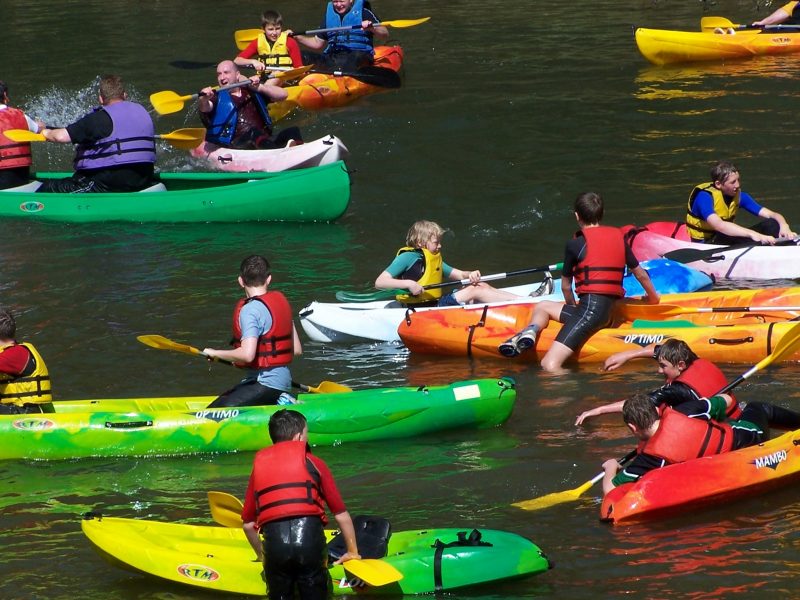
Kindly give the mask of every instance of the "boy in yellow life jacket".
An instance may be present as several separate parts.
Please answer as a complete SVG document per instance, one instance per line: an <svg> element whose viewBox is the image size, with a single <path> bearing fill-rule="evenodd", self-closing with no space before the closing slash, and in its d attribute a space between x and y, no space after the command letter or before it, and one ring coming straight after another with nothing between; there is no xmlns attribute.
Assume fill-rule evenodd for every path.
<svg viewBox="0 0 800 600"><path fill-rule="evenodd" d="M518 295L497 289L480 281L481 275L479 270L465 271L452 267L442 260L441 251L441 240L444 230L436 222L422 220L414 223L408 231L405 247L401 247L392 263L376 278L375 287L379 289L399 289L408 290L408 294L398 295L397 300L408 304L446 306L455 306L476 302L499 302L520 299ZM444 295L441 287L424 291L424 286L443 282L447 280L457 281L469 279L471 283Z"/></svg>
<svg viewBox="0 0 800 600"><path fill-rule="evenodd" d="M16 325L12 314L6 309L0 307L0 414L53 413L53 408L49 372L43 359L34 346L29 343L16 343Z"/></svg>
<svg viewBox="0 0 800 600"><path fill-rule="evenodd" d="M261 72L267 67L286 67L297 68L303 66L301 52L297 41L288 35L289 31L284 31L281 13L272 10L262 13L261 24L264 31L243 50L237 56L234 61L237 66L249 66Z"/></svg>

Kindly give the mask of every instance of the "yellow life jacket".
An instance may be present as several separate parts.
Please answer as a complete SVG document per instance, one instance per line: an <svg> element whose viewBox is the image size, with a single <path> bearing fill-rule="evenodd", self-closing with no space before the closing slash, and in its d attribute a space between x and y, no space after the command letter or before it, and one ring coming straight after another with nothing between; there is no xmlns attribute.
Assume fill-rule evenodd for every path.
<svg viewBox="0 0 800 600"><path fill-rule="evenodd" d="M51 385L48 369L43 359L33 345L29 343L20 344L28 349L31 354L31 358L23 373L15 376L7 373L0 373L0 403L7 404L14 404L20 406L27 404L46 404L52 402ZM11 347L0 348L0 353Z"/></svg>
<svg viewBox="0 0 800 600"><path fill-rule="evenodd" d="M288 52L287 41L288 37L286 32L282 32L272 47L263 32L258 37L258 53L259 59L267 66L292 66L292 60Z"/></svg>
<svg viewBox="0 0 800 600"><path fill-rule="evenodd" d="M398 256L405 252L415 252L421 255L422 259L422 272L416 280L419 284L423 286L440 283L443 281L443 262L441 253L434 254L424 248L402 247L397 253ZM435 288L430 290L425 290L422 294L415 296L408 294L400 294L395 297L400 302L411 304L426 302L433 300L438 300L442 295L442 288ZM415 278L416 273L411 277L404 277L402 273L400 278L407 279Z"/></svg>
<svg viewBox="0 0 800 600"><path fill-rule="evenodd" d="M710 193L713 199L713 205L714 211L722 220L733 223L740 203L740 192L737 192L730 204L725 202L724 196L720 190L714 186L713 182L699 184L692 190L687 207L686 223L688 232L692 240L701 241L711 240L716 232L706 221L692 214L692 206L694 199L699 192L704 191Z"/></svg>

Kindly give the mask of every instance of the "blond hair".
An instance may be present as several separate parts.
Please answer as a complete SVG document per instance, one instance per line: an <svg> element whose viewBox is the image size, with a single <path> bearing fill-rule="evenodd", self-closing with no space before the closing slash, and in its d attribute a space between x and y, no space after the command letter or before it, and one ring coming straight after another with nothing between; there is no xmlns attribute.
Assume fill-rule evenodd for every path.
<svg viewBox="0 0 800 600"><path fill-rule="evenodd" d="M445 230L439 225L433 221L421 220L414 223L408 231L406 239L407 246L418 248L423 246L429 241L434 238L438 238L443 235Z"/></svg>

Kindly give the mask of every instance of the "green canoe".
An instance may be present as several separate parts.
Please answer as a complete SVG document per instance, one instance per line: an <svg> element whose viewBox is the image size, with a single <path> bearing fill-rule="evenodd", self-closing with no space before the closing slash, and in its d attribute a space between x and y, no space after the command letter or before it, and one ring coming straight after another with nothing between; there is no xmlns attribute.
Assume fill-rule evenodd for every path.
<svg viewBox="0 0 800 600"><path fill-rule="evenodd" d="M165 455L257 450L269 444L267 425L271 414L283 407L271 406L206 409L214 397L201 397L83 400L54 402L57 413L22 415L0 415L0 459L66 459L95 456ZM305 415L309 423L309 442L314 445L337 445L343 442L358 442L409 437L436 431L468 426L489 427L501 424L510 416L516 396L514 380L504 378L460 381L449 385L371 389L341 393L299 395L302 403L291 406Z"/></svg>
<svg viewBox="0 0 800 600"><path fill-rule="evenodd" d="M162 173L158 176L161 183L145 191L130 193L97 193L85 194L35 193L13 189L0 191L0 217L11 217L70 222L125 221L144 222L208 222L285 221L306 222L335 220L345 212L350 198L350 178L344 163L339 161L324 166L273 173L260 172L246 173L205 173L191 172ZM36 173L38 179L68 177L67 173Z"/></svg>
<svg viewBox="0 0 800 600"><path fill-rule="evenodd" d="M261 575L262 568L241 529L168 523L143 520L104 517L90 513L82 521L83 532L102 556L117 566L163 579L214 591L264 596L266 587ZM334 594L425 594L539 573L550 568L549 561L534 543L514 533L488 529L475 532L472 524L460 529L446 528L392 532L384 561L399 571L403 579L378 587L353 587L353 577L347 573L346 564L331 566Z"/></svg>

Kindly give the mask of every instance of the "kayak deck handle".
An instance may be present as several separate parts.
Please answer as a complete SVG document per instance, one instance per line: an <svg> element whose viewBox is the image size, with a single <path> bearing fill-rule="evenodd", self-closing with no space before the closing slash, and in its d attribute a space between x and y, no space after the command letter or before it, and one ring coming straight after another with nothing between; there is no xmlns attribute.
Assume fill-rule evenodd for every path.
<svg viewBox="0 0 800 600"><path fill-rule="evenodd" d="M709 338L709 344L730 345L738 345L746 343L753 343L754 339L752 336L742 338L734 339Z"/></svg>
<svg viewBox="0 0 800 600"><path fill-rule="evenodd" d="M143 420L141 421L115 422L107 421L105 423L105 428L116 429L131 429L149 427L153 426L153 420Z"/></svg>

